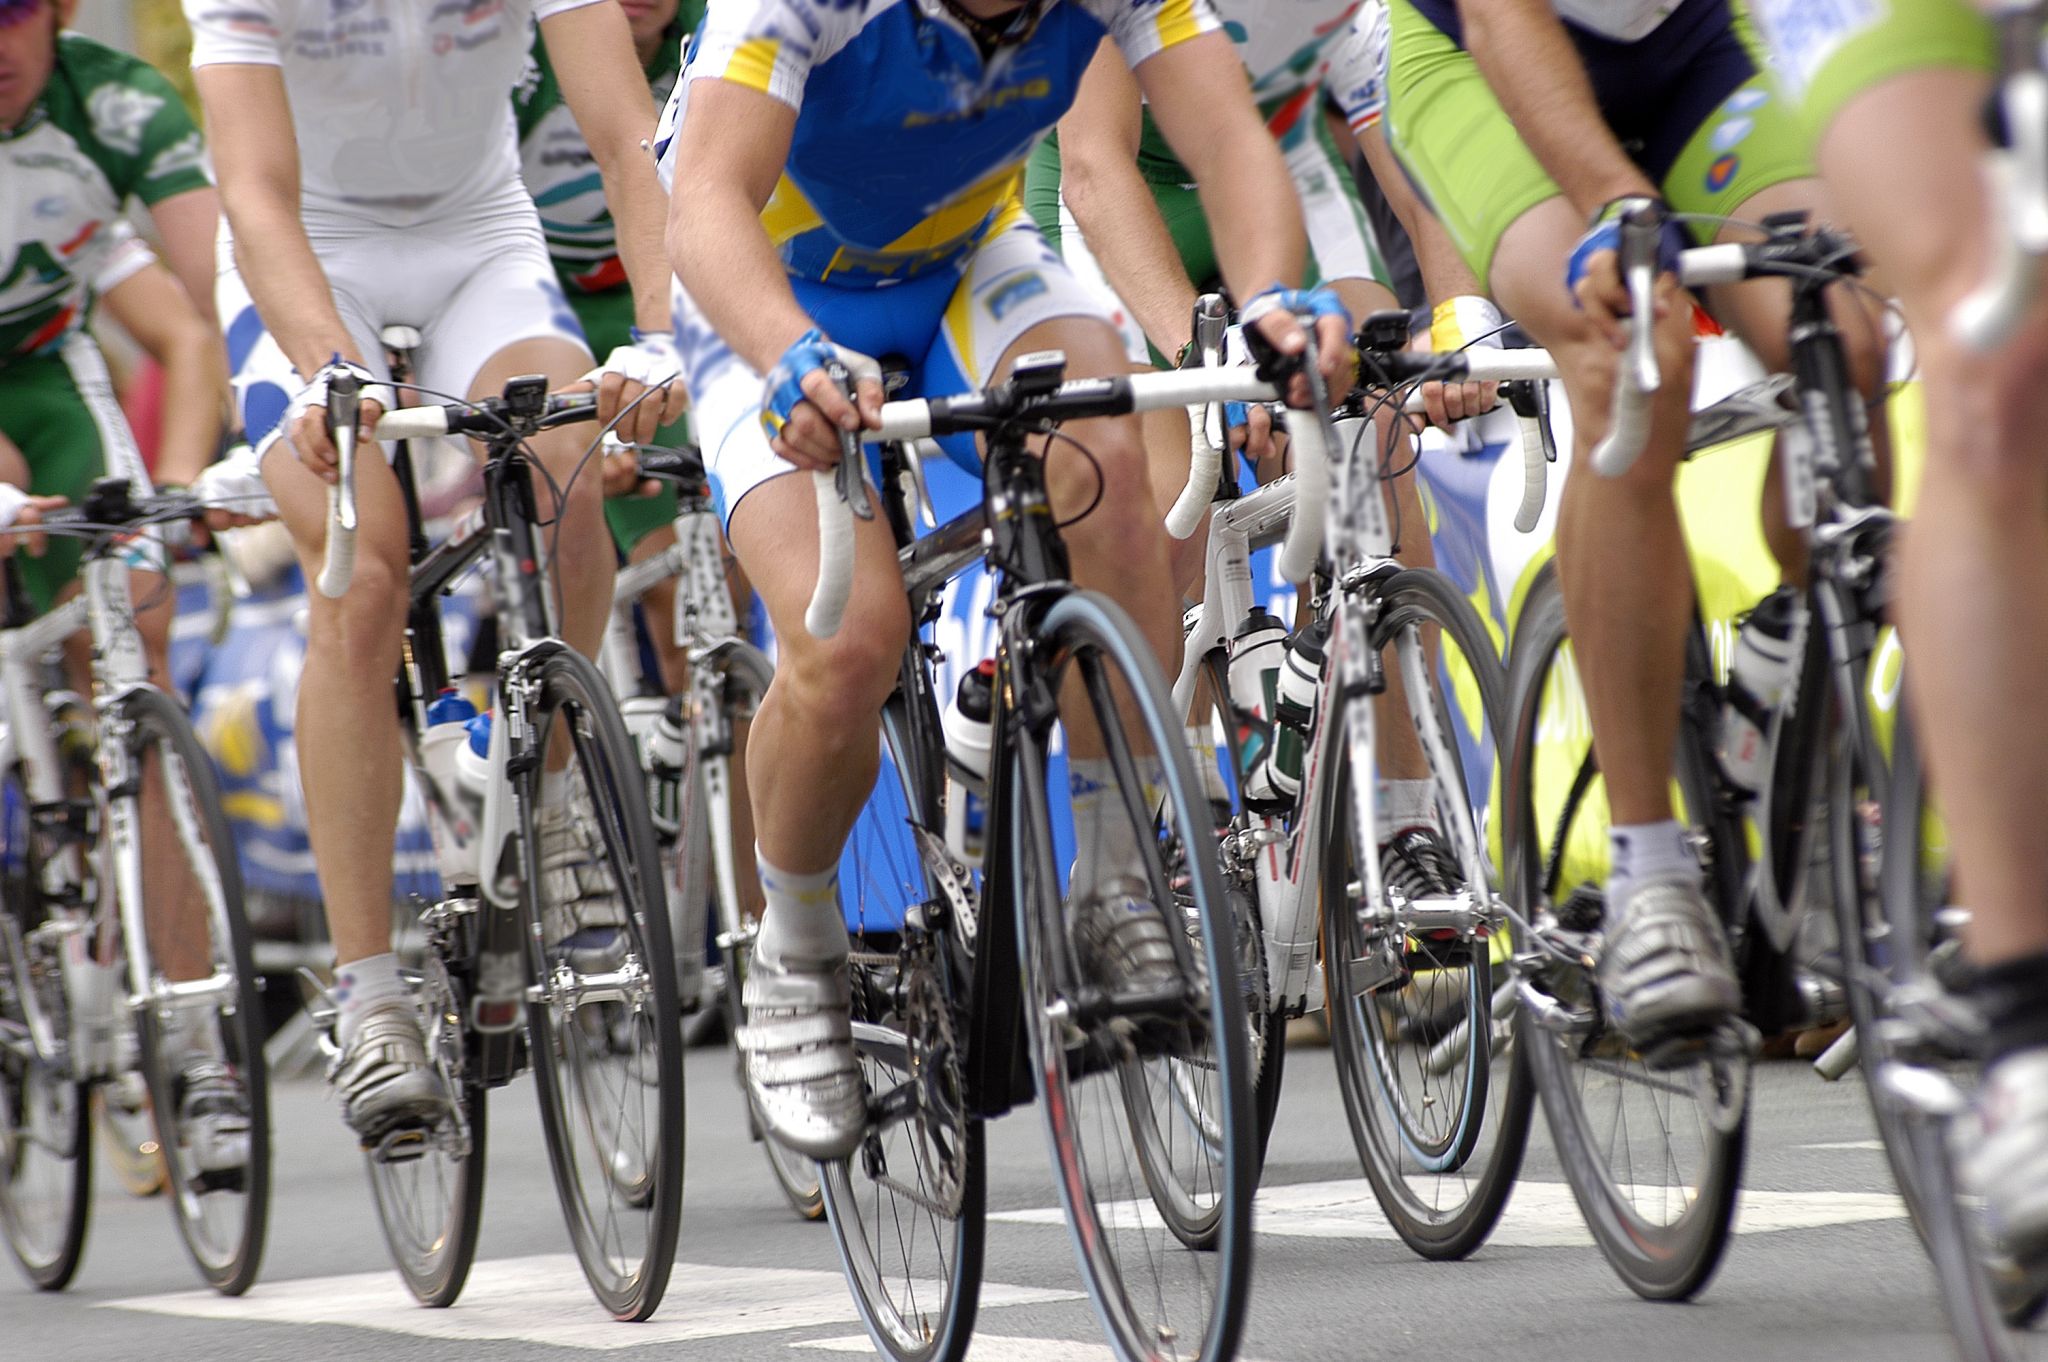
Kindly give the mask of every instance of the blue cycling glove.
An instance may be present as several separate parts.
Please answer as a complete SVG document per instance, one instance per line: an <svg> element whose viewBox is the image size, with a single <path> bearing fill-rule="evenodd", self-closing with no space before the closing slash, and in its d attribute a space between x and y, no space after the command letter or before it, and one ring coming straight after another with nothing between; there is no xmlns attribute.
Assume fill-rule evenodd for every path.
<svg viewBox="0 0 2048 1362"><path fill-rule="evenodd" d="M1277 283L1255 296L1239 313L1240 326L1248 328L1273 311L1280 310L1315 319L1332 316L1343 318L1346 331L1351 330L1351 320L1348 310L1334 291L1326 286L1309 289L1292 289Z"/></svg>
<svg viewBox="0 0 2048 1362"><path fill-rule="evenodd" d="M771 440L778 438L798 407L807 400L801 383L810 373L840 359L839 353L818 328L812 327L791 344L765 379L761 424Z"/></svg>
<svg viewBox="0 0 2048 1362"><path fill-rule="evenodd" d="M1592 258L1603 251L1618 251L1621 244L1622 218L1626 209L1647 196L1631 195L1611 200L1597 212L1569 258L1566 273L1566 287L1577 305L1576 288L1587 272ZM1667 216L1661 219L1658 249L1658 268L1660 273L1678 273L1681 254L1694 244L1684 227Z"/></svg>

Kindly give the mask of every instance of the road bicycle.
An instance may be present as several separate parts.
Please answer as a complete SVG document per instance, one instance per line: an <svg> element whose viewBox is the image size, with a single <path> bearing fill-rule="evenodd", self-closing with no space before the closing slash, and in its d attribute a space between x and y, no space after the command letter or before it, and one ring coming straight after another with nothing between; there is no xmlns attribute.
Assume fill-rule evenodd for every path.
<svg viewBox="0 0 2048 1362"><path fill-rule="evenodd" d="M576 1255L596 1298L618 1319L644 1320L655 1311L667 1286L679 1228L683 1154L683 1071L666 897L639 764L611 690L595 666L556 637L528 436L564 423L595 419L594 396L549 397L543 377L513 378L500 396L473 403L403 407L380 418L377 439L396 441L394 464L407 512L411 566L407 631L395 689L406 746L416 765L434 701L453 691L437 601L473 569L490 572L499 648L481 788L456 790L420 772L444 866L452 842L470 879L444 875L443 898L418 910L423 950L409 974L430 1057L456 1101L453 1117L430 1130L403 1128L365 1152L379 1218L399 1273L422 1304L446 1307L460 1294L476 1251L484 1183L488 1092L532 1069L556 1188ZM482 503L439 545L429 546L421 517L409 440L464 434L485 445ZM332 598L347 591L353 565L356 381L346 376L330 386L328 417L340 459L319 589ZM592 857L567 871L542 865L543 779L560 782ZM620 905L601 942L589 942L574 905L592 898L585 875L601 876L595 896Z"/></svg>
<svg viewBox="0 0 2048 1362"><path fill-rule="evenodd" d="M190 1255L209 1285L228 1296L243 1293L256 1278L265 1240L271 1183L264 1035L235 842L221 810L216 773L180 705L151 684L130 593L130 567L154 561L144 528L195 517L204 506L187 494L134 498L127 480L101 480L80 508L44 513L48 530L86 538L82 594L37 618L11 571L0 628L0 1114L0 1233L29 1280L45 1291L67 1286L80 1263L90 1210L93 1094L143 1085L174 1218ZM53 685L50 656L83 628L93 643L89 700Z"/></svg>
<svg viewBox="0 0 2048 1362"><path fill-rule="evenodd" d="M1219 369L1062 382L1064 358L1055 352L1023 357L1010 378L979 393L883 407L880 505L899 546L904 585L920 634L905 651L898 687L883 711L883 773L850 838L840 880L851 931L855 1047L870 1091L870 1128L851 1158L822 1166L829 1220L858 1308L879 1351L900 1360L957 1362L969 1346L978 1299L984 1228L983 1122L1038 1097L1064 1219L1098 1318L1117 1357L1226 1359L1236 1350L1249 1282L1254 1164L1247 1024L1233 922L1216 862L1213 818L1160 668L1127 616L1106 598L1074 586L1030 438L1068 421L1221 400L1269 400L1274 390L1249 370ZM1053 777L1079 705L1097 728L1115 776L1115 803L1143 855L1151 900L1173 908L1179 981L1149 996L1109 992L1094 981L1068 930L1059 842L1067 806ZM933 650L920 635L938 618L943 585L979 560L996 575L990 615L997 625L982 864L977 874L953 855L942 836L947 800L968 798L968 786L949 788ZM912 489L923 485L916 441L955 432L985 437L982 506L917 537ZM873 509L855 457L818 476L823 564L808 623L828 635L849 590L853 508ZM1199 1137L1175 1139L1170 1186L1154 1185L1161 1164L1137 1152L1189 1120L1171 1074L1192 1064L1214 1067ZM1186 1214L1213 1221L1209 1252L1187 1253L1149 1206L1160 1195L1186 1198ZM1157 758L1164 787L1149 801L1137 762L1147 751ZM1301 413L1291 427L1302 445L1325 438L1323 420Z"/></svg>
<svg viewBox="0 0 2048 1362"><path fill-rule="evenodd" d="M1790 523L1803 531L1811 557L1796 683L1767 719L1765 775L1753 795L1731 778L1716 751L1729 698L1698 622L1689 633L1675 770L1680 819L1691 831L1743 985L1743 1015L1710 1032L1639 1052L1605 1024L1593 971L1601 950L1607 808L1553 563L1529 590L1509 653L1511 740L1504 804L1508 883L1517 939L1518 1033L1567 1179L1600 1250L1630 1288L1650 1299L1684 1299L1701 1290L1719 1264L1732 1227L1746 1143L1751 1064L1761 1035L1829 1022L1842 1015L1839 963L1802 974L1796 949L1804 912L1835 911L1844 958L1886 950L1870 911L1874 854L1888 799L1888 761L1868 698L1873 656L1884 621L1883 567L1894 518L1879 496L1863 396L1854 388L1825 294L1857 273L1853 242L1794 213L1766 220L1766 240L1686 251L1680 277L1688 286L1788 278L1792 293L1790 405L1751 403L1757 425L1780 424ZM1639 453L1646 434L1645 395L1659 383L1646 325L1636 325L1617 388L1615 424L1592 458L1595 475L1618 473ZM1652 207L1629 212L1622 233L1622 266L1640 317L1650 317L1659 224Z"/></svg>
<svg viewBox="0 0 2048 1362"><path fill-rule="evenodd" d="M1252 1023L1257 1143L1262 1157L1278 1109L1287 1020L1327 1004L1341 1091L1361 1160L1384 1211L1408 1245L1428 1257L1461 1257L1482 1242L1498 1218L1519 1165L1532 1099L1493 1019L1504 936L1483 823L1506 708L1505 675L1493 637L1468 600L1440 573L1397 563L1370 412L1400 406L1411 385L1395 381L1379 395L1360 390L1337 412L1334 468L1306 466L1245 494L1226 470L1212 410L1190 409L1195 446L1189 487L1168 522L1176 534L1193 528L1187 508L1209 511L1202 604L1190 612L1174 704L1215 724L1228 803L1219 858L1247 946L1240 961ZM1323 551L1311 574L1305 635L1320 643L1305 733L1299 786L1289 799L1247 795L1254 760L1285 738L1247 649L1258 646L1250 557L1305 516ZM1378 724L1391 670L1433 792L1434 823L1450 856L1435 869L1436 891L1413 898L1383 882L1380 849L1386 838L1375 792L1384 766ZM1360 337L1362 369L1383 379L1409 341L1408 313L1370 319ZM1474 378L1525 379L1552 371L1545 352L1483 350L1466 362ZM1212 364L1220 357L1221 299L1196 304L1197 349ZM1175 1074L1192 1112L1202 1111L1200 1069ZM1158 1208L1178 1224L1173 1197Z"/></svg>
<svg viewBox="0 0 2048 1362"><path fill-rule="evenodd" d="M641 477L669 480L679 493L675 541L652 557L620 569L599 666L621 700L622 714L641 758L668 892L682 1006L687 1013L706 1001L720 1008L731 1036L743 1022L742 990L756 930L742 899L741 869L752 848L735 844L736 742L772 680L773 663L742 634L724 567L726 554L715 502L696 450L637 449ZM640 636L643 596L660 582L674 580L673 639L690 660L687 692L668 696ZM789 1150L770 1135L749 1100L749 1134L761 1144L778 1187L798 1216L815 1221L825 1213L815 1161ZM742 1061L735 1051L735 1077L746 1091ZM645 628L660 627L649 611Z"/></svg>

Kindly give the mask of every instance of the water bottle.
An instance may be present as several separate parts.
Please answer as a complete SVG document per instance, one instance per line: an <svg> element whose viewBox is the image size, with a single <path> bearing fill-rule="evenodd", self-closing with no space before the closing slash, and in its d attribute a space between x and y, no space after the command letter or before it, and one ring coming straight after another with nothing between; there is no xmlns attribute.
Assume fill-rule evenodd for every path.
<svg viewBox="0 0 2048 1362"><path fill-rule="evenodd" d="M650 812L656 832L665 840L672 839L681 833L682 801L681 783L686 752L681 697L637 696L622 700L620 707L625 723L639 750L648 779Z"/></svg>
<svg viewBox="0 0 2048 1362"><path fill-rule="evenodd" d="M494 715L488 710L472 717L465 726L466 740L455 751L455 796L474 826L481 828L481 817L485 795L490 779L489 753Z"/></svg>
<svg viewBox="0 0 2048 1362"><path fill-rule="evenodd" d="M1798 677L1800 659L1804 651L1807 614L1803 598L1790 587L1781 587L1763 600L1742 622L1734 648L1719 729L1718 753L1725 775L1740 789L1753 793L1761 788L1769 773L1768 731L1771 712L1789 701Z"/></svg>
<svg viewBox="0 0 2048 1362"><path fill-rule="evenodd" d="M985 837L985 794L990 754L995 662L988 659L962 677L953 699L942 715L948 775L946 837L950 853L963 864L977 868L982 862Z"/></svg>
<svg viewBox="0 0 2048 1362"><path fill-rule="evenodd" d="M1313 729L1317 699L1330 629L1326 620L1313 620L1289 639L1277 683L1275 718L1306 736Z"/></svg>
<svg viewBox="0 0 2048 1362"><path fill-rule="evenodd" d="M443 885L474 882L477 827L473 813L459 797L456 770L457 751L468 740L467 724L478 716L474 705L454 688L446 688L427 708L428 727L419 740L419 763L439 799L429 804L434 816L429 819Z"/></svg>

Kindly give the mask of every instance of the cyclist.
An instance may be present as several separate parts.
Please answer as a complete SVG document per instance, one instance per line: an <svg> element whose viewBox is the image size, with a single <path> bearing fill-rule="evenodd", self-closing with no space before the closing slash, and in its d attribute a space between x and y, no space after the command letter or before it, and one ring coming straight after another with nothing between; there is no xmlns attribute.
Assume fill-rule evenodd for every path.
<svg viewBox="0 0 2048 1362"><path fill-rule="evenodd" d="M1025 197L1042 232L1084 276L1099 263L1103 277L1141 332L1127 339L1133 364L1176 365L1189 355L1191 310L1198 292L1220 284L1206 215L1187 169L1166 143L1123 60L1108 43L1091 66L1073 108L1032 156ZM1371 23L1385 10L1349 0L1275 6L1257 0L1221 0L1215 6L1245 63L1260 112L1281 149L1301 199L1311 249L1310 272L1331 286L1353 317L1399 306L1370 220L1324 111L1325 94L1335 95L1367 141L1381 87L1379 64L1384 44L1372 42ZM1400 682L1389 673L1380 804L1391 832L1379 852L1389 884L1414 897L1435 891L1452 863L1437 831L1427 763L1406 716ZM1154 487L1164 513L1188 479L1188 429L1179 413L1160 413L1149 425ZM1434 561L1414 477L1408 474L1388 486L1404 534L1397 545L1402 562L1425 567ZM1280 472L1264 410L1247 413L1246 447L1268 478ZM1477 385L1458 385L1431 395L1446 423L1478 412L1481 400ZM1413 192L1396 176L1387 191L1405 199ZM1491 310L1483 299L1470 298L1466 312ZM1191 554L1183 569L1198 574L1201 561ZM1411 207L1403 219L1427 220Z"/></svg>
<svg viewBox="0 0 2048 1362"><path fill-rule="evenodd" d="M510 376L540 372L565 387L591 362L552 271L534 207L520 180L510 95L538 20L560 86L595 155L632 285L639 331L596 372L602 420L674 373L667 276L660 259L659 189L641 145L653 132L653 111L620 8L587 0L537 0L421 6L406 0L184 0L194 37L193 64L226 213L219 297L245 430L310 581L322 556L335 454L324 425L327 384L344 369L371 383L386 375L379 330L400 323L423 332L415 376L424 390L473 397L498 392ZM397 1130L435 1121L449 1109L391 950L392 847L402 785L395 713L384 698L398 662L406 609L407 539L396 479L382 460L368 459L357 471L361 517L354 585L341 601L313 594L296 721L310 831L336 954L339 1053L333 1073L344 1119L370 1148ZM572 477L584 440L568 429L531 441L561 500L557 562L565 639L588 653L601 637L614 569L597 476ZM541 859L549 871L575 875L593 859L588 831L560 791L544 780ZM552 946L615 943L618 898L602 891L576 904L575 921L546 923ZM640 404L619 429L632 438L648 437L681 400L672 390ZM367 436L391 394L379 385L368 388L360 427Z"/></svg>
<svg viewBox="0 0 2048 1362"><path fill-rule="evenodd" d="M1284 164L1249 100L1241 65L1203 0L894 0L855 7L826 0L749 0L712 8L664 121L664 168L673 174L669 251L695 310L682 319L686 365L709 463L718 478L733 544L782 641L776 678L749 737L758 861L768 906L748 987L747 1077L772 1129L792 1148L824 1158L850 1152L864 1127L864 1102L850 1039L845 932L834 881L841 845L878 771L878 717L911 629L886 528L878 521L858 526L852 599L832 641L811 639L801 621L819 567L811 480L778 475L837 462L837 431L876 423L882 388L862 355L909 355L922 392L957 391L999 378L1026 352L1061 349L1074 376L1126 372L1121 339L1032 226L1015 193L1030 144L1062 114L1102 37L1113 37L1213 205L1218 250L1251 325L1289 354L1307 344L1293 309L1316 312L1324 371L1340 391L1353 381L1341 303L1282 286L1301 277L1303 230ZM1179 622L1165 543L1134 422L1101 420L1068 428L1095 458L1049 457L1046 476L1056 515L1094 508L1066 531L1076 577L1123 602L1163 659L1178 655ZM1130 889L1138 852L1126 823L1103 806L1113 787L1097 733L1070 734L1079 854L1072 889L1077 935L1109 988L1156 983L1173 964L1162 911ZM836 352L863 372L855 402L834 389L823 368Z"/></svg>
<svg viewBox="0 0 2048 1362"><path fill-rule="evenodd" d="M1493 297L1559 360L1574 418L1575 462L1560 505L1557 553L1571 629L1613 818L1606 941L1597 972L1609 1021L1638 1047L1718 1025L1741 1001L1724 938L1669 794L1690 599L1686 557L1671 484L1683 447L1691 385L1693 309L1668 272L1660 278L1655 336L1665 380L1654 402L1647 450L1631 473L1612 480L1590 473L1585 457L1606 431L1628 304L1616 265L1617 217L1631 199L1667 200L1674 209L1754 220L1776 211L1814 209L1822 202L1797 125L1752 58L1747 23L1722 0L1393 0L1386 123L1389 141ZM1709 291L1705 303L1773 370L1787 365L1788 290L1759 287ZM1874 390L1882 371L1877 327L1861 312L1842 326L1858 381ZM1667 271L1684 246L1748 235L1733 222L1699 231L1665 220L1659 256ZM1783 530L1782 498L1766 491L1766 535L1790 577L1801 572L1797 537Z"/></svg>
<svg viewBox="0 0 2048 1362"><path fill-rule="evenodd" d="M218 208L204 173L199 133L170 85L147 64L63 28L73 6L53 0L0 0L0 252L0 434L14 454L0 477L11 486L7 519L81 497L97 477L113 472L147 492L151 483L117 402L102 354L84 327L95 292L124 299L138 314L138 338L153 345L166 370L165 470L177 476L195 475L215 449L226 382L220 348L186 289L155 267L122 218L131 199L146 205L187 285L211 285L210 273L194 278L191 261L204 258ZM201 1171L245 1164L249 1109L238 1078L220 1062L219 1038L197 1011L181 1014L179 1104ZM154 872L149 902L154 953L173 979L206 974L205 933L182 928L205 906L188 874L167 881ZM170 691L167 657L175 602L154 549L137 546L132 592L152 681ZM42 610L75 591L82 548L76 539L60 539L13 568L33 605ZM159 782L147 783L142 803L145 861L157 873L180 862Z"/></svg>
<svg viewBox="0 0 2048 1362"><path fill-rule="evenodd" d="M2048 858L2034 817L2048 795L2048 723L2031 685L2048 667L2048 626L2039 605L2048 576L2048 466L2041 443L2048 419L2048 309L2037 296L2013 334L1995 349L1979 350L1959 339L1953 320L1958 303L1985 278L1992 264L1990 227L2000 221L1979 170L1988 146L1982 117L1996 56L1991 26L1960 0L1906 0L1881 8L1753 3L1789 93L1798 101L1832 195L1903 304L1927 398L1927 461L1911 524L1899 547L1897 611L1912 661L1906 682L1953 846L1957 900L1972 908L1965 939L1988 1024L1987 1065L1977 1104L1983 1135L1962 1150L1965 1181L1985 1198L2007 1244L2021 1261L2037 1268L2048 1258L2048 899Z"/></svg>

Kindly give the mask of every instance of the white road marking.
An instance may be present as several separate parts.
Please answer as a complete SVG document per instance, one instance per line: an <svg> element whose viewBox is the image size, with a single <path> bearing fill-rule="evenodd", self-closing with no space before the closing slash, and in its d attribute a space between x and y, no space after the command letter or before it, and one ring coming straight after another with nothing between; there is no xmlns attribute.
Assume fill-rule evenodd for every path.
<svg viewBox="0 0 2048 1362"><path fill-rule="evenodd" d="M1855 1150L1882 1151L1884 1147L1881 1141L1876 1139L1855 1140L1804 1144L1796 1147L1809 1150Z"/></svg>
<svg viewBox="0 0 2048 1362"><path fill-rule="evenodd" d="M1360 1179L1297 1184L1265 1188L1255 1197L1256 1229L1263 1234L1305 1237L1393 1240L1399 1237L1380 1211L1368 1184ZM1739 1206L1736 1229L1742 1233L1760 1233L1905 1218L1905 1203L1891 1193L1746 1191ZM1517 1185L1490 1242L1509 1247L1566 1247L1593 1243L1567 1184L1523 1181ZM1103 1217L1117 1228L1163 1229L1163 1224L1149 1202L1120 1202L1103 1208ZM1065 1225L1064 1213L1057 1208L990 1213L990 1220L1046 1225ZM1413 1179L1418 1194L1428 1200L1432 1180Z"/></svg>
<svg viewBox="0 0 2048 1362"><path fill-rule="evenodd" d="M1062 1340L1002 1336L977 1332L967 1352L967 1362L1115 1362L1115 1354L1105 1344ZM865 1334L803 1340L791 1343L790 1347L869 1356L876 1355L871 1341Z"/></svg>
<svg viewBox="0 0 2048 1362"><path fill-rule="evenodd" d="M107 1301L101 1307L210 1320L360 1327L450 1341L511 1340L596 1351L858 1321L843 1275L836 1272L676 1263L668 1294L653 1320L639 1325L613 1325L594 1301L573 1255L563 1254L479 1262L459 1303L448 1311L419 1308L392 1271L261 1283L250 1295L232 1300L198 1291ZM982 1308L1083 1300L1078 1292L986 1283L981 1290Z"/></svg>

